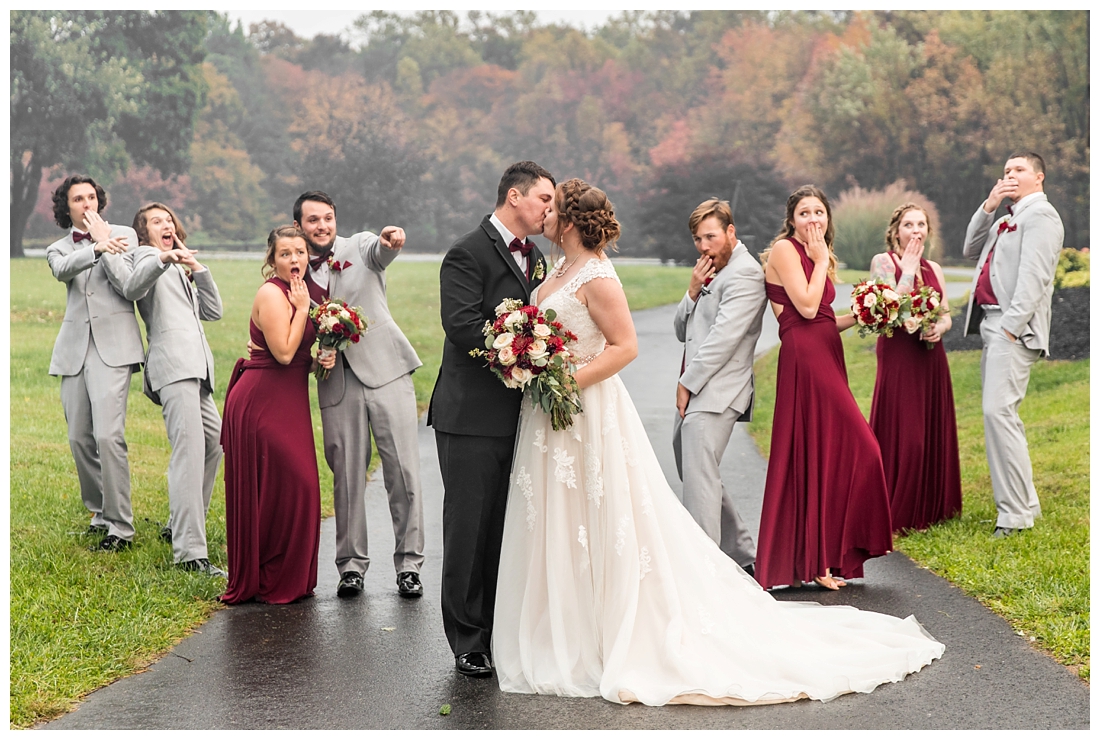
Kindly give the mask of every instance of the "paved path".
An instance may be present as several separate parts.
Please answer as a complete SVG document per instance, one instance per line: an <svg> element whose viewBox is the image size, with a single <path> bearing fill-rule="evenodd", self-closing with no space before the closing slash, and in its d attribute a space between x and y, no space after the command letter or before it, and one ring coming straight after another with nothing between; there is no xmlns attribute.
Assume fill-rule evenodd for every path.
<svg viewBox="0 0 1100 740"><path fill-rule="evenodd" d="M1089 687L1016 636L1004 621L954 587L898 554L867 562L867 578L837 593L808 588L776 596L849 604L902 617L912 614L948 648L943 658L900 683L883 686L868 695L846 695L834 701L742 708L618 706L602 700L502 694L493 680L467 679L457 674L442 631L439 598L442 488L431 429L420 427L428 550L424 573L426 596L418 602L399 599L387 550L393 538L379 475L368 487L368 509L375 562L366 577L366 593L352 601L335 598L334 520L324 521L317 597L289 606L243 605L219 611L195 634L146 671L94 692L77 710L45 726L49 729L587 729L1088 729ZM671 336L671 306L635 313L641 348L640 358L622 373L673 488L679 489L670 451L672 395L681 349ZM723 462L723 476L752 521L758 521L766 465L740 425ZM442 704L452 705L450 716L438 715Z"/></svg>

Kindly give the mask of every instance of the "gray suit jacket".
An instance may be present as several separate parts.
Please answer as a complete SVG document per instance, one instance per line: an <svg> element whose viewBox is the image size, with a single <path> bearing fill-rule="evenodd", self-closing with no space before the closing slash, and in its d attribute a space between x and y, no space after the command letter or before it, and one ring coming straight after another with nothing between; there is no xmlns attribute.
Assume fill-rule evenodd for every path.
<svg viewBox="0 0 1100 740"><path fill-rule="evenodd" d="M332 254L332 262L351 263L339 271L329 270L329 297L341 299L350 306L360 307L367 319L366 331L358 343L349 345L343 352L348 365L362 384L370 388L377 388L411 372L422 365L412 346L391 316L387 304L385 270L401 251L384 248L377 234L362 232L348 238L336 236ZM338 361L327 379L318 382L318 405L323 408L335 405L344 397L344 364Z"/></svg>
<svg viewBox="0 0 1100 740"><path fill-rule="evenodd" d="M209 268L194 274L194 283L189 282L183 266L159 261L160 249L150 246L143 246L134 251L132 271L124 284L123 293L126 298L136 301L147 331L148 351L145 362L144 392L156 403L160 404L158 392L168 384L186 379L200 379L212 394L214 387L214 363L202 322L218 320L222 315L222 305L219 293Z"/></svg>
<svg viewBox="0 0 1100 740"><path fill-rule="evenodd" d="M984 312L975 305L973 292L990 249L997 245L990 266L991 285L1002 310L1001 328L1018 337L1026 347L1048 355L1054 273L1063 244L1064 228L1060 217L1045 195L1041 195L1015 211L1008 223L1016 226L1015 231L1003 231L998 238L998 218L979 207L968 225L963 253L966 258L978 261L970 293L964 335L977 332Z"/></svg>
<svg viewBox="0 0 1100 740"><path fill-rule="evenodd" d="M679 382L693 394L686 412L699 411L720 413L731 407L743 413L740 420L751 421L754 401L753 362L756 344L761 332L766 299L764 273L759 263L739 241L727 265L720 271L695 302L686 293L678 307L674 323L677 339L686 343L686 368Z"/></svg>
<svg viewBox="0 0 1100 740"><path fill-rule="evenodd" d="M123 284L129 272L138 239L133 229L127 226L111 225L111 237L126 237L129 251L120 255L105 254L97 255L91 242L81 242L79 248L72 240L72 232L50 245L45 253L55 279L66 283L67 293L66 312L55 343L49 369L49 375L69 376L79 374L82 370L90 336L94 338L97 349L105 364L112 367L133 366L139 370L144 357L144 350L132 302L122 297Z"/></svg>

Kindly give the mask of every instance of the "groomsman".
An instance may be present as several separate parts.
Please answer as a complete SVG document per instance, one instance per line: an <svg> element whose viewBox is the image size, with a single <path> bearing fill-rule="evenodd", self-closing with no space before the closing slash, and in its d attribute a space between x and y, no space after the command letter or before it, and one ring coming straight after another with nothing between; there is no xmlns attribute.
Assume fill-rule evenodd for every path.
<svg viewBox="0 0 1100 740"><path fill-rule="evenodd" d="M479 677L492 676L491 641L497 578L509 481L522 396L521 391L506 388L480 358L470 357L470 350L484 347L483 325L495 316L495 307L507 297L529 302L532 290L545 278L545 260L528 237L542 233L556 185L551 174L533 161L511 164L499 182L495 210L472 231L458 239L445 254L440 270L440 309L445 338L441 366L429 406L427 423L435 428L437 451L445 492L443 508L443 578L441 600L444 628L460 674Z"/></svg>
<svg viewBox="0 0 1100 740"><path fill-rule="evenodd" d="M372 452L371 434L378 447L395 537L394 561L399 595L414 599L424 594L419 574L424 559L423 506L419 471L418 418L411 373L422 364L413 348L391 316L387 305L385 271L404 245L405 233L400 227L385 226L378 236L366 230L349 238L337 236L335 204L326 193L311 190L299 196L293 207L294 223L305 233L311 255L306 281L314 304L330 297L361 308L369 323L364 336L341 353L328 379L318 381L318 396L322 419L325 457L334 475L334 501L336 520L336 564L341 579L336 593L341 597L354 597L363 591L363 575L369 565L365 496L366 476Z"/></svg>
<svg viewBox="0 0 1100 740"><path fill-rule="evenodd" d="M728 202L711 199L699 205L689 217L689 228L700 256L692 272L688 290L678 306L674 322L677 339L685 344L684 359L677 391L673 443L678 472L683 482L683 503L702 529L751 576L754 571L756 548L754 539L722 482L719 467L736 421L751 421L754 398L753 360L766 302L764 274L759 263L738 239Z"/></svg>
<svg viewBox="0 0 1100 740"><path fill-rule="evenodd" d="M136 300L147 331L148 351L145 362L144 393L161 408L171 449L168 471L169 524L160 535L172 544L174 561L181 568L223 578L228 574L208 561L206 518L222 453L220 441L221 421L214 399L214 362L202 322L221 319L223 302L210 271L196 260L195 253L185 247L186 231L170 206L154 202L141 207L132 221L140 245L134 252L132 273L125 283L124 297Z"/></svg>
<svg viewBox="0 0 1100 740"><path fill-rule="evenodd" d="M981 366L983 411L987 457L998 515L993 537L1001 538L1033 526L1042 509L1035 489L1024 427L1017 412L1026 392L1032 364L1048 353L1053 279L1065 235L1062 220L1043 192L1046 166L1041 156L1030 151L1013 154L1006 163L1003 178L998 180L967 226L963 255L978 262L968 304L964 335L980 331L983 343ZM1005 198L1012 202L1005 217L995 218L997 208Z"/></svg>
<svg viewBox="0 0 1100 740"><path fill-rule="evenodd" d="M124 436L127 402L131 373L140 371L144 350L132 302L122 297L123 286L132 262L126 248L137 246L137 236L131 227L110 225L99 215L107 205L105 190L90 177L74 174L63 181L53 193L54 221L69 232L47 248L46 257L55 278L67 285L66 312L52 353L49 374L61 377L60 393L84 506L93 514L88 533L104 535L93 550L118 551L130 548L134 535L127 447Z"/></svg>

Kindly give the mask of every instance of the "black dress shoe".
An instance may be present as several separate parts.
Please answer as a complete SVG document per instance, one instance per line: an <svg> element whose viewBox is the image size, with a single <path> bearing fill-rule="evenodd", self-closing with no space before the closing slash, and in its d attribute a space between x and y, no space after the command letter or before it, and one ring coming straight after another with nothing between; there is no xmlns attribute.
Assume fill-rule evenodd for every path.
<svg viewBox="0 0 1100 740"><path fill-rule="evenodd" d="M159 533L159 537L161 541L171 544L173 535L171 528L167 526L163 526Z"/></svg>
<svg viewBox="0 0 1100 740"><path fill-rule="evenodd" d="M201 558L178 563L178 567L186 571L198 572L202 572L212 577L228 578L227 572L211 564L207 558Z"/></svg>
<svg viewBox="0 0 1100 740"><path fill-rule="evenodd" d="M1008 537L1017 533L1021 530L1018 529L1008 528L997 526L992 535L993 538L998 539Z"/></svg>
<svg viewBox="0 0 1100 740"><path fill-rule="evenodd" d="M342 574L337 591L337 596L341 598L347 598L357 596L363 591L364 587L363 576L356 572L350 571Z"/></svg>
<svg viewBox="0 0 1100 740"><path fill-rule="evenodd" d="M127 549L131 547L132 543L115 535L108 535L97 545L90 548L91 551L102 551L119 552Z"/></svg>
<svg viewBox="0 0 1100 740"><path fill-rule="evenodd" d="M406 598L420 598L423 594L423 587L418 574L419 573L406 571L397 574L397 582L399 595Z"/></svg>
<svg viewBox="0 0 1100 740"><path fill-rule="evenodd" d="M750 563L749 565L743 567L744 572L751 577L755 577L754 563Z"/></svg>
<svg viewBox="0 0 1100 740"><path fill-rule="evenodd" d="M107 525L90 524L85 533L87 535L92 535L101 536L106 535L109 530L108 529Z"/></svg>
<svg viewBox="0 0 1100 740"><path fill-rule="evenodd" d="M455 658L456 667L459 673L469 676L476 677L487 677L492 675L492 667L491 662L487 653L479 652L463 653Z"/></svg>

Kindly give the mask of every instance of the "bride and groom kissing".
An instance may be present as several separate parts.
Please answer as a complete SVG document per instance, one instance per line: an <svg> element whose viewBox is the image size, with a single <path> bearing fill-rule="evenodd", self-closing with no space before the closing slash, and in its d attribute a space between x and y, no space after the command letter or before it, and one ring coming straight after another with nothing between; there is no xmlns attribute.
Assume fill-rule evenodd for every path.
<svg viewBox="0 0 1100 740"><path fill-rule="evenodd" d="M618 372L637 356L637 342L626 297L604 248L617 241L621 230L605 192L575 178L558 185L550 173L531 161L510 165L500 181L495 211L449 249L440 268L441 317L446 336L441 368L429 408L444 486L442 607L445 631L461 674L497 677L502 691L600 697L619 703L761 704L809 698L824 700L899 679L938 658L944 649L914 621L842 607L776 602L740 565L752 566L751 536L730 528L730 544L719 548L723 525L729 518L719 480L698 508L721 509L700 526L670 488ZM716 292L763 290L759 265L735 239L732 225L713 215L690 224L701 255L677 319L677 335L688 342L677 402L682 417L691 404L723 404L716 429L683 423L678 430L685 490L707 488L690 480L716 448L719 458L734 421L752 408L751 360L764 303L758 300L746 316L725 317L741 336L727 365L743 365L742 380L706 399L706 360L719 364L701 342L715 316ZM583 408L568 429L554 430L549 416L502 383L470 350L484 346L483 326L508 297L552 310L577 339L571 346ZM552 268L528 237L542 233L563 254Z"/></svg>

